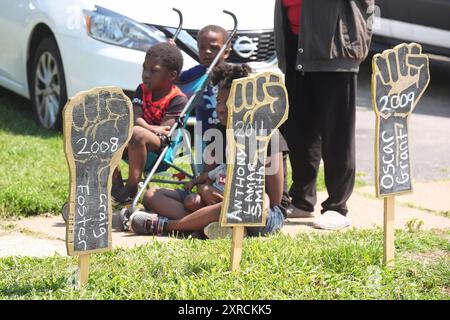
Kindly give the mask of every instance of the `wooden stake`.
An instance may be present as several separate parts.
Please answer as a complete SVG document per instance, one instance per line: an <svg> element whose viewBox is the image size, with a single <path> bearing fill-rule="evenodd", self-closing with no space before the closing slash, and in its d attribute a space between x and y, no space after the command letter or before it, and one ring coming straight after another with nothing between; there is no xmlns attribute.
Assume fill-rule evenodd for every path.
<svg viewBox="0 0 450 320"><path fill-rule="evenodd" d="M240 266L240 262L242 254L243 241L244 235L244 227L242 226L235 226L234 228L233 226L232 239L231 260L231 271L239 271Z"/></svg>
<svg viewBox="0 0 450 320"><path fill-rule="evenodd" d="M395 251L394 240L395 234L394 236L395 228L394 224L395 206L395 196L390 196L385 198L384 199L384 261L385 265L390 266L394 266L394 259Z"/></svg>
<svg viewBox="0 0 450 320"><path fill-rule="evenodd" d="M78 263L79 261L79 280L80 288L86 285L88 280L89 274L89 266L90 254L83 254L85 255L80 255L79 258Z"/></svg>

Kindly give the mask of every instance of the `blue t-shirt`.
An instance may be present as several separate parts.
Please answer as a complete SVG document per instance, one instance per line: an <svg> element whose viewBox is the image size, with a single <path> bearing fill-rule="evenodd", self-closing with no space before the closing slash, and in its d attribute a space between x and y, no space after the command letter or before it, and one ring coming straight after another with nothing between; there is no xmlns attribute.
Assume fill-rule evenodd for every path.
<svg viewBox="0 0 450 320"><path fill-rule="evenodd" d="M202 135L207 130L215 126L219 122L215 108L217 100L218 86L214 86L209 83L204 92L201 101L196 107L196 114L197 126L201 121L202 125ZM181 73L179 78L181 83L176 85L189 97L195 93L195 88L199 85L198 81L206 72L207 68L200 64L192 68Z"/></svg>

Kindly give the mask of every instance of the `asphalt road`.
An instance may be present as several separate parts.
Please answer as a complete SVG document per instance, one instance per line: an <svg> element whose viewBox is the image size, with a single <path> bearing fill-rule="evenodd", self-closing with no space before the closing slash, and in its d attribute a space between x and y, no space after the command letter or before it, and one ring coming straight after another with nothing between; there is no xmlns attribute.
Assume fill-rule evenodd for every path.
<svg viewBox="0 0 450 320"><path fill-rule="evenodd" d="M450 180L450 58L431 56L430 61L430 83L425 93L411 116L409 123L409 130L410 154L413 179L418 181L445 180ZM361 66L358 81L356 139L357 172L366 173L362 178L369 183L373 183L374 163L374 149L375 115L372 109L370 97L370 78L371 74L370 57Z"/></svg>

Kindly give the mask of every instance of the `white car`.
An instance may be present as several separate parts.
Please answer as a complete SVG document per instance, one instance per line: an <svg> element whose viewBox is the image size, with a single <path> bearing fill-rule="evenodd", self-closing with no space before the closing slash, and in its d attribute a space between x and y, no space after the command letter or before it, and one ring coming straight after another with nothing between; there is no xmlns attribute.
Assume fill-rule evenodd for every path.
<svg viewBox="0 0 450 320"><path fill-rule="evenodd" d="M374 35L372 39L372 50L378 52L404 42L417 42L421 44L424 52L444 56L450 56L450 0L376 0L375 16L380 19L375 21Z"/></svg>
<svg viewBox="0 0 450 320"><path fill-rule="evenodd" d="M179 24L179 17L171 8L178 8L183 14L183 30L178 37L185 43L180 45L184 56L184 70L196 64L196 44L195 37L199 29L209 24L217 24L229 30L233 29L233 19L221 11L229 10L238 17L238 31L233 44L233 51L228 62L248 62L256 70L277 69L277 65L273 35L273 22L274 0L229 0L225 1L203 0L163 0L67 0L63 1L49 0L0 0L0 85L21 95L31 99L35 115L39 124L46 128L58 128L61 123L61 111L68 97L96 86L119 86L131 95L141 80L141 72L146 48L151 44L167 40L175 31ZM96 5L109 10L96 11Z"/></svg>

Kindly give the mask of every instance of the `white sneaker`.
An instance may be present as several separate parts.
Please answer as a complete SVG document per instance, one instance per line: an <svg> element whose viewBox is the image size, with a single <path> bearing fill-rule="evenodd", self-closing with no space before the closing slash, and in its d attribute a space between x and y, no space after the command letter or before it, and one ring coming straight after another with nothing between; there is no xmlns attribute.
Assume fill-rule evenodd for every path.
<svg viewBox="0 0 450 320"><path fill-rule="evenodd" d="M310 218L314 217L314 212L311 212L300 209L291 204L287 209L287 218Z"/></svg>
<svg viewBox="0 0 450 320"><path fill-rule="evenodd" d="M314 221L313 225L315 228L329 230L337 230L345 228L351 225L351 219L335 211L329 210L324 213Z"/></svg>

